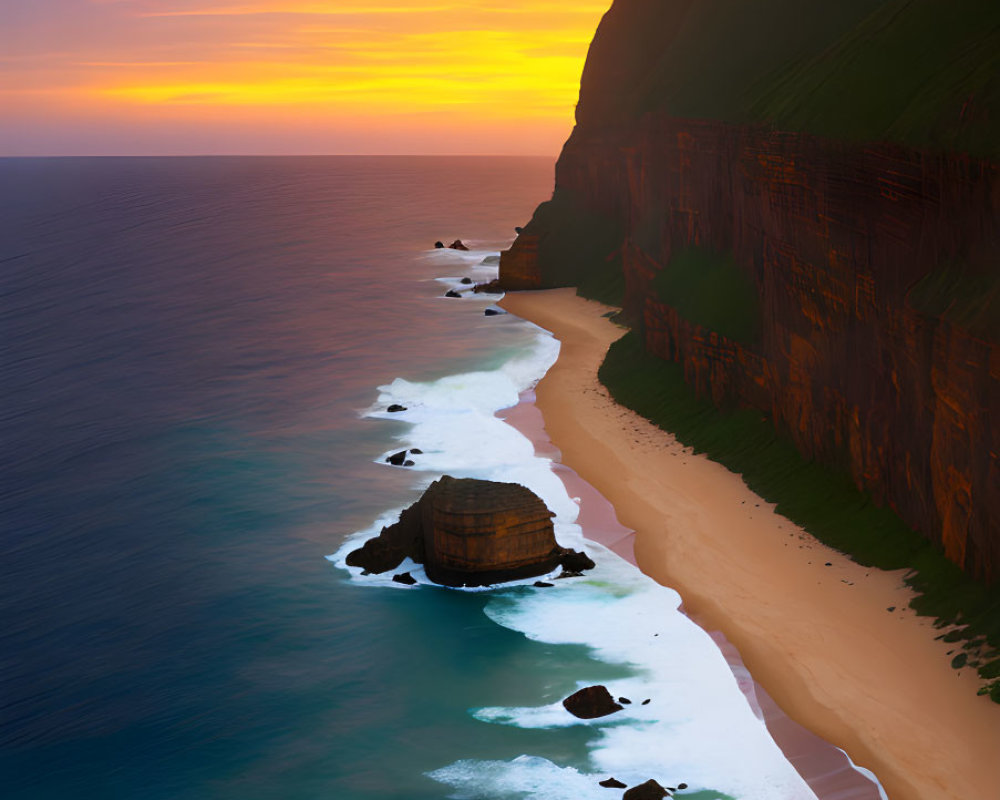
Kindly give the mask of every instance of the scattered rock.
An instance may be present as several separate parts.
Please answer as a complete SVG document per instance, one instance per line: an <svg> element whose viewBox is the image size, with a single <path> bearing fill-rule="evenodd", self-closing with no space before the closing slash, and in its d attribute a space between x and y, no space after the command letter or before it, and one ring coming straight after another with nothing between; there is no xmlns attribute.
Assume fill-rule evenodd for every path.
<svg viewBox="0 0 1000 800"><path fill-rule="evenodd" d="M392 581L394 582L406 585L415 585L417 582L409 572L393 575Z"/></svg>
<svg viewBox="0 0 1000 800"><path fill-rule="evenodd" d="M644 700L643 700L641 704L642 705L647 705L652 701L648 698Z"/></svg>
<svg viewBox="0 0 1000 800"><path fill-rule="evenodd" d="M423 454L423 451L417 448L411 448L409 451L410 454L418 455Z"/></svg>
<svg viewBox="0 0 1000 800"><path fill-rule="evenodd" d="M396 466L403 466L406 459L407 451L405 450L391 455L385 459L386 462Z"/></svg>
<svg viewBox="0 0 1000 800"><path fill-rule="evenodd" d="M619 703L625 705L631 704L631 700L625 697L619 697L618 700Z"/></svg>
<svg viewBox="0 0 1000 800"><path fill-rule="evenodd" d="M891 606L886 608L886 610L891 613L895 611L896 609L896 607L895 606Z"/></svg>
<svg viewBox="0 0 1000 800"><path fill-rule="evenodd" d="M624 783L618 780L613 777L608 778L599 782L599 785L606 788L626 788L627 784Z"/></svg>
<svg viewBox="0 0 1000 800"><path fill-rule="evenodd" d="M466 276L461 279L460 283L465 284L463 285L468 285L473 283L472 279Z"/></svg>
<svg viewBox="0 0 1000 800"><path fill-rule="evenodd" d="M434 248L436 249L440 249L444 248L444 244L440 241L436 241L434 244Z"/></svg>
<svg viewBox="0 0 1000 800"><path fill-rule="evenodd" d="M615 702L607 688L603 684L582 688L562 701L564 707L573 715L582 719L590 719L603 717L621 710L622 706Z"/></svg>
<svg viewBox="0 0 1000 800"><path fill-rule="evenodd" d="M446 292L444 296L451 298L461 298L461 293L451 289Z"/></svg>
<svg viewBox="0 0 1000 800"><path fill-rule="evenodd" d="M386 409L390 413L395 413L405 411L408 409L406 407L399 404L392 404Z"/></svg>
<svg viewBox="0 0 1000 800"><path fill-rule="evenodd" d="M571 578L582 577L582 573L578 572L563 570L555 579L562 579Z"/></svg>
<svg viewBox="0 0 1000 800"><path fill-rule="evenodd" d="M469 248L459 239L454 240L447 248L463 251L468 251Z"/></svg>
<svg viewBox="0 0 1000 800"><path fill-rule="evenodd" d="M516 234L521 234L523 230L524 229L520 226L515 226L514 230Z"/></svg>
<svg viewBox="0 0 1000 800"><path fill-rule="evenodd" d="M552 587L555 585L552 583L541 581L537 581L533 584L535 587L544 588Z"/></svg>
<svg viewBox="0 0 1000 800"><path fill-rule="evenodd" d="M680 790L686 790L689 786L685 783L679 783L677 789Z"/></svg>
<svg viewBox="0 0 1000 800"><path fill-rule="evenodd" d="M825 566L829 567L832 566L832 562L825 562Z"/></svg>
<svg viewBox="0 0 1000 800"><path fill-rule="evenodd" d="M592 559L583 552L567 549L561 555L560 560L560 564L565 571L578 573L592 569L596 566Z"/></svg>
<svg viewBox="0 0 1000 800"><path fill-rule="evenodd" d="M484 311L484 316L492 316L499 315L502 313L496 309L488 308Z"/></svg>
<svg viewBox="0 0 1000 800"><path fill-rule="evenodd" d="M415 462L411 460L407 460L401 465L405 467L410 467L415 465Z"/></svg>
<svg viewBox="0 0 1000 800"><path fill-rule="evenodd" d="M654 780L650 779L644 783L633 787L625 792L623 796L623 800L661 800L667 796L667 790Z"/></svg>
<svg viewBox="0 0 1000 800"><path fill-rule="evenodd" d="M346 559L346 565L354 567L360 567L367 573L381 574L397 567L408 557L418 564L424 562L424 549L419 504L415 503L401 513L399 520L391 526L383 528L379 536L369 540L360 548L350 553Z"/></svg>

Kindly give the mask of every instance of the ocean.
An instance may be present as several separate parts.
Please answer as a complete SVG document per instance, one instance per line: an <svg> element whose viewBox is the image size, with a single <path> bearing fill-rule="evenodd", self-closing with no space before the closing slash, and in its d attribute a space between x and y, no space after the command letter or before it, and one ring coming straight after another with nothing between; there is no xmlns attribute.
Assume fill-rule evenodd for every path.
<svg viewBox="0 0 1000 800"><path fill-rule="evenodd" d="M712 640L677 610L681 599L584 535L575 499L552 467L557 455L504 422L497 413L526 401L560 347L546 332L510 315L485 316L498 296L443 297L496 274L496 255L552 187L551 159L399 157L211 158L0 159L0 609L0 784L4 798L219 798L605 798L619 795L597 784L611 774L631 785L652 777L691 800L789 800L814 796L771 739ZM523 482L555 511L559 542L591 552L598 568L548 589L520 584L470 592L431 586L417 565L406 565L419 583L410 587L344 567L344 555L391 520L441 474ZM578 721L561 709L561 698L595 682L634 702L605 720ZM384 463L393 451L421 449L410 468ZM470 245L468 253L432 247L457 238Z"/></svg>

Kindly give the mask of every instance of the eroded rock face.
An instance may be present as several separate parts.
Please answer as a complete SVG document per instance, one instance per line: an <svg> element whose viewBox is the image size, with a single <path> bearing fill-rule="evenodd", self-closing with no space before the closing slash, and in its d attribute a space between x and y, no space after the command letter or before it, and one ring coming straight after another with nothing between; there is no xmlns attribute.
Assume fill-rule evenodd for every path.
<svg viewBox="0 0 1000 800"><path fill-rule="evenodd" d="M718 405L757 408L809 458L848 471L857 486L897 513L908 525L942 545L949 557L978 579L1000 580L1000 340L997 335L998 249L1000 245L1000 168L995 159L890 144L837 141L803 133L673 116L667 111L641 111L622 105L673 36L690 1L666 4L642 0L618 0L598 30L584 71L577 126L561 153L556 170L556 195L572 197L577 206L623 226L620 255L626 315L636 321L648 352L683 365L686 380ZM654 280L690 247L729 255L752 285L762 318L756 341L737 341L687 318L658 292ZM497 289L538 288L565 283L548 250L556 235L538 212L501 260Z"/></svg>
<svg viewBox="0 0 1000 800"><path fill-rule="evenodd" d="M561 563L572 563L583 569L594 564L585 554L560 547L555 539L551 513L537 495L521 485L444 476L429 487L420 500L402 513L398 522L383 529L380 534L348 555L347 564L374 573L382 573L397 568L406 557L424 565L429 578L439 584L477 586L545 574Z"/></svg>
<svg viewBox="0 0 1000 800"><path fill-rule="evenodd" d="M573 715L582 719L592 719L606 716L621 710L624 707L616 702L606 687L602 685L594 685L579 690L563 700L563 706Z"/></svg>

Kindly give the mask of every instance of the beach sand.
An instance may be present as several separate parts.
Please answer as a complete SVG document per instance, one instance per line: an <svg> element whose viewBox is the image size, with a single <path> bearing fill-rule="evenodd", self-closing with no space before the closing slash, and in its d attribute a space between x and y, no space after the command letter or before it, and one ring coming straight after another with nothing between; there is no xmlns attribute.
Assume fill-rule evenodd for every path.
<svg viewBox="0 0 1000 800"><path fill-rule="evenodd" d="M634 546L635 560L645 573L681 592L685 611L707 630L719 630L735 645L754 677L791 718L848 753L855 763L874 771L892 800L988 800L1000 797L1000 706L975 694L980 682L973 669L952 670L948 653L954 646L937 640L931 619L916 616L907 606L912 593L904 586L902 573L863 567L822 544L782 516L745 486L740 476L679 444L671 435L612 401L596 376L607 347L625 332L603 316L611 308L576 297L572 288L508 294L500 305L552 332L563 345L558 359L535 392L547 431L565 463L613 504L620 522L636 532L634 541L618 543L617 550Z"/></svg>

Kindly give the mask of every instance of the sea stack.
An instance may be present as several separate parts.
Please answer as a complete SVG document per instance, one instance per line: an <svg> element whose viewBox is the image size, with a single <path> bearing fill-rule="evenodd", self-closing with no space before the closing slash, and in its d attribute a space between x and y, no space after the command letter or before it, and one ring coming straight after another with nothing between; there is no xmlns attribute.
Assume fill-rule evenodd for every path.
<svg viewBox="0 0 1000 800"><path fill-rule="evenodd" d="M425 549L425 569L430 580L447 585L483 585L506 580L541 575L554 569L559 561L559 551L553 530L552 514L538 496L522 485L445 476L428 490L422 503L422 519Z"/></svg>
<svg viewBox="0 0 1000 800"><path fill-rule="evenodd" d="M407 557L424 565L428 578L436 583L452 586L481 586L545 574L559 566L576 571L592 568L595 564L584 554L559 546L555 538L551 512L540 498L527 488L518 484L445 476L429 486L419 501L402 513L398 522L383 529L379 535L348 555L346 564L379 574L395 568Z"/></svg>

